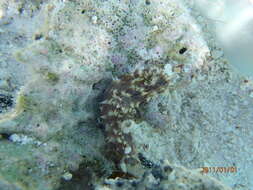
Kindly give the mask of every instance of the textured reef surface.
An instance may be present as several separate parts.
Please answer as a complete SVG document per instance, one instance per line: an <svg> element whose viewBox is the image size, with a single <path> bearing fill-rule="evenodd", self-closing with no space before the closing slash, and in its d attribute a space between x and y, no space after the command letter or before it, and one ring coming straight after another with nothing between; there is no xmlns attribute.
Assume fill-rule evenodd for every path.
<svg viewBox="0 0 253 190"><path fill-rule="evenodd" d="M213 178L207 178L199 173L199 171L190 171L185 168L171 165L168 161L163 161L159 165L155 165L151 168L146 170L144 174L138 179L127 180L122 178L112 179L107 179L103 185L97 185L94 189L101 190L118 190L123 189L132 190L153 189L166 190L171 189L175 190L180 189L209 189L224 190L228 190L231 188L228 188Z"/></svg>
<svg viewBox="0 0 253 190"><path fill-rule="evenodd" d="M211 31L208 18L203 17L195 8L193 0L54 0L48 1L36 0L0 0L0 190L67 190L94 189L98 190L119 189L189 189L250 190L253 185L252 129L253 121L253 83L250 79L237 75L231 68L224 56ZM211 172L205 173L201 172L201 167L237 167L237 172Z"/></svg>

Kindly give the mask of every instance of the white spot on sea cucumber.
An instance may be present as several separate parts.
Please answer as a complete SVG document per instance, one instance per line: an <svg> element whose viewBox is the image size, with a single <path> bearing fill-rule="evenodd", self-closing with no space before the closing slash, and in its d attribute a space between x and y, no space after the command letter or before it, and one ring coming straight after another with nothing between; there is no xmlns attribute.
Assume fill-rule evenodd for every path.
<svg viewBox="0 0 253 190"><path fill-rule="evenodd" d="M126 91L121 91L121 94L126 97L131 97L131 94L124 92Z"/></svg>
<svg viewBox="0 0 253 190"><path fill-rule="evenodd" d="M155 25L152 30L154 32L158 30L159 29L157 25Z"/></svg>
<svg viewBox="0 0 253 190"><path fill-rule="evenodd" d="M68 172L67 172L63 174L62 178L67 181L71 180L72 178L72 174Z"/></svg>
<svg viewBox="0 0 253 190"><path fill-rule="evenodd" d="M164 72L169 76L171 76L173 73L171 64L166 64L164 68Z"/></svg>
<svg viewBox="0 0 253 190"><path fill-rule="evenodd" d="M102 115L101 118L104 119L107 117L104 115Z"/></svg>
<svg viewBox="0 0 253 190"><path fill-rule="evenodd" d="M127 154L131 153L132 149L131 147L127 146L124 151L125 154Z"/></svg>
<svg viewBox="0 0 253 190"><path fill-rule="evenodd" d="M115 113L117 112L113 111L109 111L108 114L108 116L115 116Z"/></svg>

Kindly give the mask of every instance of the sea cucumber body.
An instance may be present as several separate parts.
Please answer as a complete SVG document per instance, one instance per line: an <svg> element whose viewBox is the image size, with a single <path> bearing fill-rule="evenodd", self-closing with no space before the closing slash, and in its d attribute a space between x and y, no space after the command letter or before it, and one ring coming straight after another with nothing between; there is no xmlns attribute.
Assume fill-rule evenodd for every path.
<svg viewBox="0 0 253 190"><path fill-rule="evenodd" d="M141 70L137 70L132 74L126 74L122 76L118 79L112 82L112 84L109 89L105 92L104 100L101 104L100 108L101 112L101 118L105 126L106 144L105 150L106 156L116 164L120 164L121 160L125 157L129 157L135 153L134 148L132 141L132 137L130 133L124 133L121 127L127 127L121 125L125 120L134 119L140 117L138 113L141 104L147 103L152 96L165 90L167 85L169 81L167 77L161 70L159 67L155 66L156 67Z"/></svg>

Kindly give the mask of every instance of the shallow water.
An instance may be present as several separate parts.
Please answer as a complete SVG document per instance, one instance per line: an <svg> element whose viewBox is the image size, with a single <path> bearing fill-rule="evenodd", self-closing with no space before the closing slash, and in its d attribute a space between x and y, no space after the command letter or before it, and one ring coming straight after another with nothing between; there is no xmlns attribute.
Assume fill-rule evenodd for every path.
<svg viewBox="0 0 253 190"><path fill-rule="evenodd" d="M248 76L253 77L253 34L253 0L244 0L240 1L234 0L195 0L195 4L203 15L208 18L213 26L214 31L216 34L216 39L220 44L223 48L225 55L236 71L244 75Z"/></svg>

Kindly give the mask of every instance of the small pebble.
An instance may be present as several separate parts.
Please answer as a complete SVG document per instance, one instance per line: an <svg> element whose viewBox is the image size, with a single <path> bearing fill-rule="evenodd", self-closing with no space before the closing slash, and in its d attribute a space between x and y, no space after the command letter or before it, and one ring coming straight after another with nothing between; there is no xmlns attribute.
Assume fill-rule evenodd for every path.
<svg viewBox="0 0 253 190"><path fill-rule="evenodd" d="M157 25L156 24L153 28L153 31L157 31L159 29Z"/></svg>
<svg viewBox="0 0 253 190"><path fill-rule="evenodd" d="M166 64L164 68L164 72L169 76L171 76L173 73L171 64Z"/></svg>
<svg viewBox="0 0 253 190"><path fill-rule="evenodd" d="M0 9L0 18L1 20L4 16L4 10Z"/></svg>
<svg viewBox="0 0 253 190"><path fill-rule="evenodd" d="M93 24L97 24L97 16L93 16L91 19Z"/></svg>
<svg viewBox="0 0 253 190"><path fill-rule="evenodd" d="M125 154L127 154L131 153L132 150L131 147L130 148L129 146L125 148Z"/></svg>
<svg viewBox="0 0 253 190"><path fill-rule="evenodd" d="M72 178L72 174L68 172L67 172L63 174L62 178L67 181L71 180Z"/></svg>
<svg viewBox="0 0 253 190"><path fill-rule="evenodd" d="M251 91L249 95L252 99L253 97L253 91L252 92Z"/></svg>

